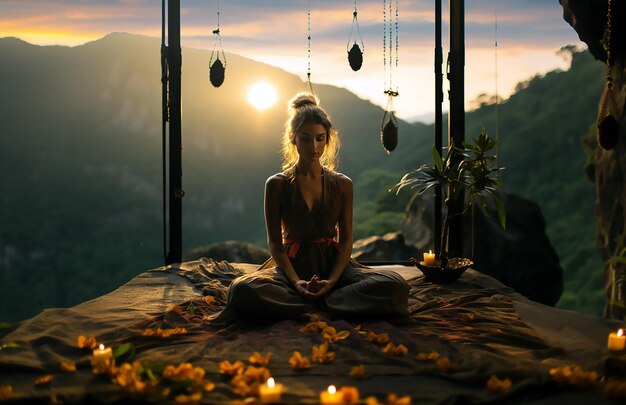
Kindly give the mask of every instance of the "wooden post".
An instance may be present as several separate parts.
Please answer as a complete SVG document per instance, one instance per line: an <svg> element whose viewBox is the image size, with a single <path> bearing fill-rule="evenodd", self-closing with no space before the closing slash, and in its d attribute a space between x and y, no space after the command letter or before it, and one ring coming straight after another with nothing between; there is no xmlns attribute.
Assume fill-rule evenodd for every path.
<svg viewBox="0 0 626 405"><path fill-rule="evenodd" d="M434 145L441 156L442 153L442 105L444 96L443 93L443 79L442 66L443 62L442 47L442 0L435 0L435 38L434 61L435 83L435 106ZM440 258L442 225L442 187L439 185L435 187L434 196L434 228L433 236L435 257Z"/></svg>
<svg viewBox="0 0 626 405"><path fill-rule="evenodd" d="M168 36L167 59L169 82L168 100L169 112L169 234L169 250L166 256L166 264L178 263L182 261L182 198L184 194L182 188L182 173L181 88L181 74L182 56L180 42L180 0L168 0Z"/></svg>
<svg viewBox="0 0 626 405"><path fill-rule="evenodd" d="M455 146L461 146L465 139L464 100L464 65L465 57L464 34L464 0L450 0L450 45L449 68L450 94L448 138L449 144L454 143ZM451 216L448 243L448 252L453 256L461 256L463 252L463 216ZM462 212L464 204L464 197L461 193L458 198L452 200L448 206L449 211L448 215L453 215Z"/></svg>

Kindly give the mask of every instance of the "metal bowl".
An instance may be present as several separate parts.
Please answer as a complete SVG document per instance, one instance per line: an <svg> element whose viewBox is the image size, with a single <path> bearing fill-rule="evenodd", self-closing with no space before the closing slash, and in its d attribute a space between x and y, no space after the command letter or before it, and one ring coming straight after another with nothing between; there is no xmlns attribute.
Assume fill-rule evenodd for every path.
<svg viewBox="0 0 626 405"><path fill-rule="evenodd" d="M470 259L464 258L452 258L448 259L445 267L442 267L440 262L438 260L434 266L426 265L423 261L419 261L414 258L409 259L423 274L426 281L438 284L447 284L455 281L474 263Z"/></svg>

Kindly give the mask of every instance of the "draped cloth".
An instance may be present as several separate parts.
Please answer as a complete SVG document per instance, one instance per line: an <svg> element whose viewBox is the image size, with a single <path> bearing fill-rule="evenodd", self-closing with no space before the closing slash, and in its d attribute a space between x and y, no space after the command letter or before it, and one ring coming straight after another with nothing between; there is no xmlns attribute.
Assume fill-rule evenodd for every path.
<svg viewBox="0 0 626 405"><path fill-rule="evenodd" d="M273 259L269 258L256 272L236 279L230 287L227 306L222 318L242 317L255 318L286 319L314 311L323 310L346 316L407 316L408 297L409 287L405 280L395 272L368 269L351 259L337 283L328 295L315 302L301 297ZM316 274L321 280L329 277L338 254L337 231L342 205L339 173L323 169L322 176L322 203L312 211L306 203L296 178L280 174L283 184L280 202L280 210L284 248L299 279L308 280Z"/></svg>
<svg viewBox="0 0 626 405"><path fill-rule="evenodd" d="M626 352L609 352L606 347L607 335L621 326L618 322L542 305L528 300L490 277L469 269L454 284L438 285L426 282L413 266L377 266L378 270L393 271L407 280L411 288L409 296L409 319L395 320L390 318L357 320L336 318L328 323L339 331L349 331L349 337L330 345L337 358L329 364L312 363L310 370L294 370L288 361L295 350L310 358L312 349L325 341L321 333L301 332L307 321L294 319L257 323L240 320L224 327L206 319L223 310L231 282L244 274L253 274L259 266L249 264L218 262L205 258L143 272L115 291L71 308L48 309L10 329L0 331L1 342L18 342L19 348L2 350L0 361L0 386L11 385L22 401L47 404L52 392L72 403L111 403L129 395L103 376L93 376L89 363L91 351L77 348L77 335L95 336L97 340L115 348L126 342L134 345L137 360L148 363L161 362L174 365L190 362L206 371L206 378L216 383L215 391L204 393L202 403L220 404L243 398L235 392L229 378L220 375L220 361L247 361L254 351L273 353L269 366L272 376L286 387L284 403L319 403L319 393L329 385L357 387L363 398L374 394L383 404L389 392L410 396L415 404L501 403L563 404L570 403L619 404L608 398L600 381L584 388L560 383L550 374L550 369L571 366L626 382ZM404 355L384 353L384 346L368 339L366 332L386 333L394 345L403 344L409 351ZM165 338L143 335L146 329L185 327L186 333ZM512 386L505 392L491 391L485 386L491 376L511 380ZM368 379L358 380L347 375L351 368L362 364L368 375ZM54 380L48 386L35 386L32 381L45 374L53 374ZM60 361L76 362L77 372L71 374L60 370ZM420 360L419 354L433 354L448 360L439 362L430 356ZM151 399L163 402L158 390Z"/></svg>

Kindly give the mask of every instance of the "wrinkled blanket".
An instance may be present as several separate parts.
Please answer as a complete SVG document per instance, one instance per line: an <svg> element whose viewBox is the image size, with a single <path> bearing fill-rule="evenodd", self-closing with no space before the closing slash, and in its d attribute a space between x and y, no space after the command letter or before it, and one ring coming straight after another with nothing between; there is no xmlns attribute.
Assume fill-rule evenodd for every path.
<svg viewBox="0 0 626 405"><path fill-rule="evenodd" d="M615 322L544 306L528 300L491 278L469 269L457 282L445 286L425 282L418 269L402 266L384 266L403 275L411 285L409 318L399 319L325 319L338 332L347 331L347 338L329 344L336 358L327 364L312 363L308 370L295 370L288 361L295 350L311 358L312 348L326 342L321 331L309 332L302 330L310 320L289 320L277 322L236 323L226 326L213 323L209 320L224 307L230 282L239 275L255 270L255 266L202 259L197 261L159 268L142 274L112 293L69 309L49 309L14 328L1 341L20 344L21 348L6 348L0 354L0 386L12 386L14 397L47 400L51 393L71 401L107 402L129 395L104 376L93 375L89 363L90 351L77 349L77 335L93 336L113 348L129 342L134 346L137 361L149 362L161 361L174 365L187 362L206 370L206 378L216 383L215 389L202 395L203 403L222 403L243 398L234 391L229 377L219 375L219 363L225 360L247 362L252 352L273 353L268 367L273 377L288 387L283 400L288 403L317 403L319 392L331 384L357 387L363 397L372 395L383 401L389 393L412 397L413 403L459 403L510 402L565 403L573 398L611 404L626 375L626 354L606 350L607 335L619 326ZM185 333L168 337L145 336L145 330L185 328ZM559 378L568 370L578 370L583 380L595 372L598 378L588 384L575 379ZM511 387L500 391L487 383L491 377L511 381ZM77 363L77 373L62 372L59 365L62 360ZM363 366L368 378L356 380L348 374L356 366ZM36 386L32 381L44 374L54 374L53 382ZM603 375L614 383L608 395L600 379ZM374 342L371 336L388 334L389 342ZM385 348L390 341L395 348L406 347L406 353Z"/></svg>

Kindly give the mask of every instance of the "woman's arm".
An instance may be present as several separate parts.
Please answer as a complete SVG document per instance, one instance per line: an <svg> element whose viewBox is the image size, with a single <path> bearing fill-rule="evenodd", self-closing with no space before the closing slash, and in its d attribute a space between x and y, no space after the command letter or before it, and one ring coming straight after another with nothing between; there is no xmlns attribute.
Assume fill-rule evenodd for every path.
<svg viewBox="0 0 626 405"><path fill-rule="evenodd" d="M351 257L353 241L352 229L353 211L353 185L351 179L342 175L340 179L341 202L342 206L338 222L339 230L339 251L328 279L319 281L321 288L315 295L316 297L326 295L338 281L348 264Z"/></svg>
<svg viewBox="0 0 626 405"><path fill-rule="evenodd" d="M308 291L308 282L300 279L294 269L284 249L282 239L280 209L280 202L283 190L283 185L284 179L279 175L275 175L268 178L265 185L264 204L265 218L267 238L269 252L279 268L289 280L299 294L308 298L313 298L313 294Z"/></svg>

